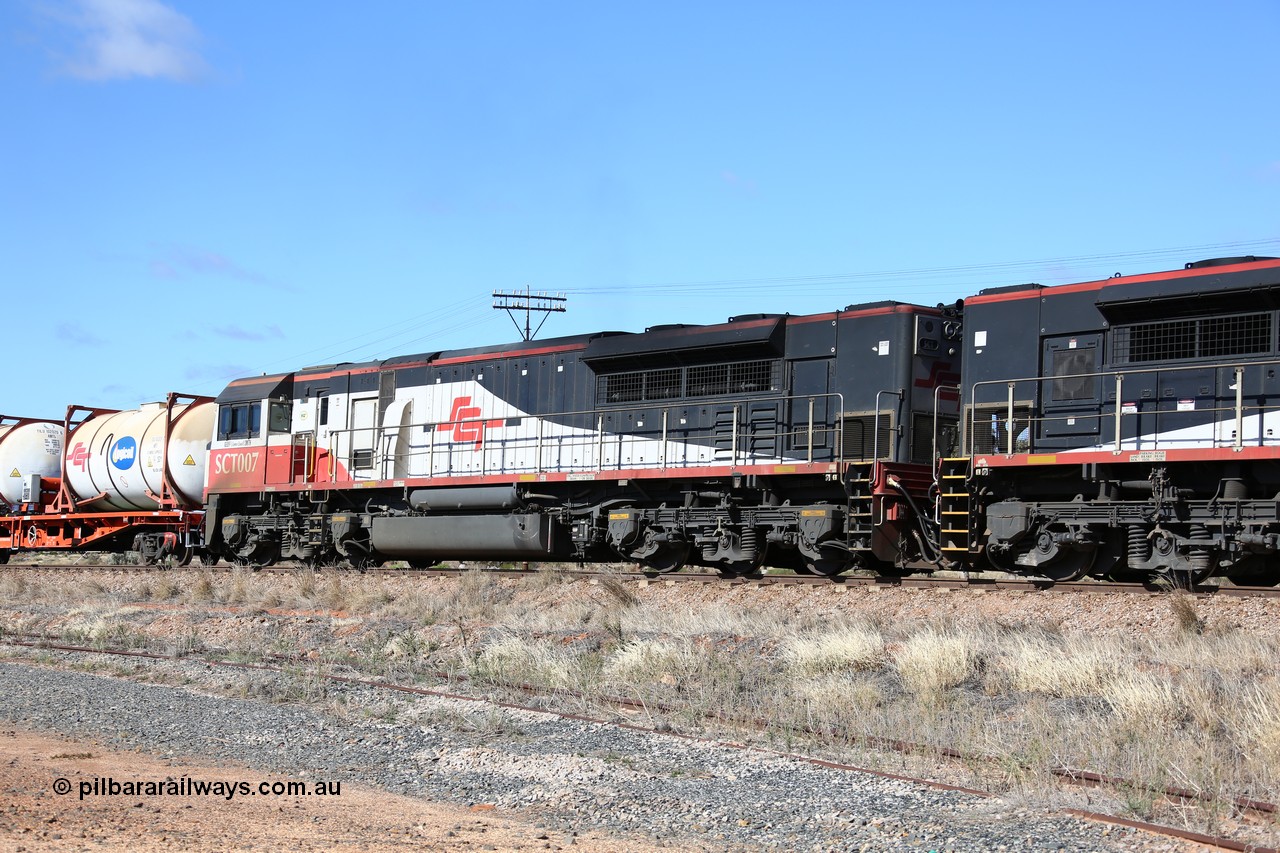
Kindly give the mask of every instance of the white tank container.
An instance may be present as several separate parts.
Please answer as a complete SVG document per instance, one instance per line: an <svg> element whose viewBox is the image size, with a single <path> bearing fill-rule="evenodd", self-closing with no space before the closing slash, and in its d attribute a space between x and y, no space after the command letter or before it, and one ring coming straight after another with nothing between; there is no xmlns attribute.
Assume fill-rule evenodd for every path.
<svg viewBox="0 0 1280 853"><path fill-rule="evenodd" d="M16 504L22 501L23 485L33 475L51 478L59 477L63 446L64 428L62 424L48 423L27 423L0 426L0 493L7 503Z"/></svg>
<svg viewBox="0 0 1280 853"><path fill-rule="evenodd" d="M164 445L165 404L155 403L131 410L91 418L73 432L66 448L68 487L77 500L88 501L102 493L102 498L85 505L102 510L152 510L159 506L147 493L160 494L165 457L180 506L189 509L200 507L202 502L208 449L212 438L217 409L214 403L174 406L172 432L166 449Z"/></svg>

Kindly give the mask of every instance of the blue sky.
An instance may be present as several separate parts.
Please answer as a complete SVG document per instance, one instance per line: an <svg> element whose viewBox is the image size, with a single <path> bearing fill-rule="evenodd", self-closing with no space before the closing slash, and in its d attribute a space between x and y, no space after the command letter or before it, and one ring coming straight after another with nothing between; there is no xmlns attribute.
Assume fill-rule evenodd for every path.
<svg viewBox="0 0 1280 853"><path fill-rule="evenodd" d="M677 322L712 323L741 312L818 312L881 298L932 303L1027 280L1049 284L1176 267L1204 256L1280 253L1279 2L898 3L268 3L239 0L11 0L0 8L0 274L5 279L6 377L0 413L61 417L68 403L127 408L174 391L216 394L230 377L316 364L517 340L510 318L491 308L493 291L523 289L567 294L569 312L549 318L540 337Z"/></svg>

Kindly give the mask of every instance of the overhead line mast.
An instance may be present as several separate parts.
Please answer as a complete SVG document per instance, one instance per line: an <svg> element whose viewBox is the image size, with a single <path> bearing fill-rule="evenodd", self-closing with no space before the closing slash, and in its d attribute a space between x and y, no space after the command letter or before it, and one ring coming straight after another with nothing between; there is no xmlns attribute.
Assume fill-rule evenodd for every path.
<svg viewBox="0 0 1280 853"><path fill-rule="evenodd" d="M496 310L505 310L523 336L523 341L530 341L542 327L550 313L564 313L568 309L564 306L568 299L562 294L552 295L545 293L533 293L527 288L523 293L515 292L510 293L497 291L493 293L494 303L492 307ZM531 316L534 311L545 314L536 329L531 329ZM525 324L522 330L513 311L523 311L525 315Z"/></svg>

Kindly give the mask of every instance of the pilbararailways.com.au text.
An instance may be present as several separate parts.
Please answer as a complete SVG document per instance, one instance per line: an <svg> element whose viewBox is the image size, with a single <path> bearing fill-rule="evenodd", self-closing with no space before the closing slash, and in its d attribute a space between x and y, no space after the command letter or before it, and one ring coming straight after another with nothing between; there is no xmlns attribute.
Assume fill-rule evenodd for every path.
<svg viewBox="0 0 1280 853"><path fill-rule="evenodd" d="M99 777L78 780L75 787L69 779L59 778L53 782L53 791L61 797L77 789L80 800L91 797L130 796L156 797L163 796L175 797L217 796L229 801L237 797L260 796L341 796L341 781L318 781L311 783L300 781L209 781L183 776L177 778L155 779L135 779L118 780L113 777Z"/></svg>

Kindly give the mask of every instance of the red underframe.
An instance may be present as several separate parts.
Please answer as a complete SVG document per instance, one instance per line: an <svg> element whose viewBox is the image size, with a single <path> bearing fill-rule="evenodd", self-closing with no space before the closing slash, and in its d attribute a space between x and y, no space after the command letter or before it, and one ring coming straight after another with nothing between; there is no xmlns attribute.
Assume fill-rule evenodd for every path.
<svg viewBox="0 0 1280 853"><path fill-rule="evenodd" d="M99 512L10 516L0 516L0 550L69 550L85 548L113 536L130 532L174 533L185 534L199 528L203 523L204 513L183 511L131 511L127 512Z"/></svg>

